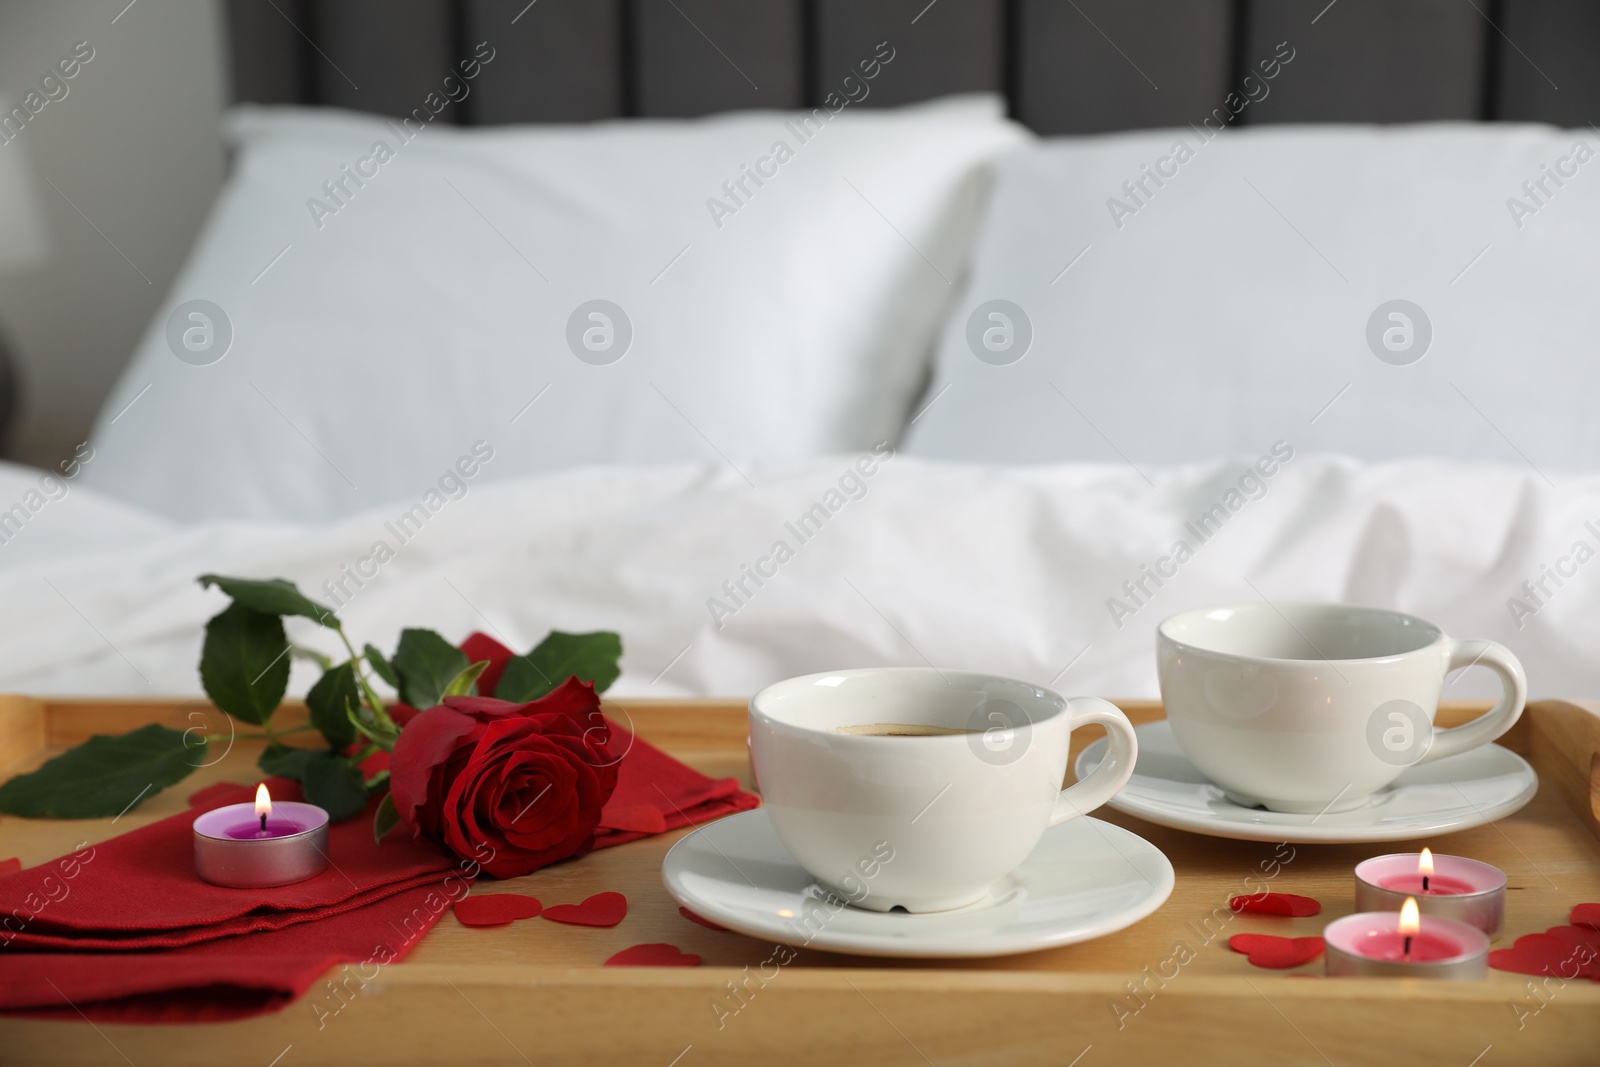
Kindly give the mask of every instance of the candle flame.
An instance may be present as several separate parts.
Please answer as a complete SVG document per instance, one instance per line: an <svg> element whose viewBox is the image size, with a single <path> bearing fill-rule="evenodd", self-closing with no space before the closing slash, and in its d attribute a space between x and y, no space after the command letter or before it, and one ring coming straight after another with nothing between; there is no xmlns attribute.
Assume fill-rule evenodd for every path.
<svg viewBox="0 0 1600 1067"><path fill-rule="evenodd" d="M264 782L258 785L255 800L255 812L258 818L271 815L272 806L271 799L266 786Z"/></svg>
<svg viewBox="0 0 1600 1067"><path fill-rule="evenodd" d="M1405 937L1410 937L1416 935L1420 928L1420 918L1419 909L1415 898L1407 897L1403 904L1399 915L1398 926L1398 932Z"/></svg>
<svg viewBox="0 0 1600 1067"><path fill-rule="evenodd" d="M1430 849L1424 847L1420 854L1418 865L1418 874L1424 877L1430 877L1434 872L1434 863L1433 856Z"/></svg>

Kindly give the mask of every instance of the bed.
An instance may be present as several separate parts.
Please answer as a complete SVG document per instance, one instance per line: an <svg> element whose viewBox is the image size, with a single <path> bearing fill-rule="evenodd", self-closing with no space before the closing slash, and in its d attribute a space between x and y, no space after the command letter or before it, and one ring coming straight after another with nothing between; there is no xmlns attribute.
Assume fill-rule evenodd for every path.
<svg viewBox="0 0 1600 1067"><path fill-rule="evenodd" d="M200 629L222 600L193 581L202 572L289 577L381 648L410 624L528 647L551 628L623 634L622 695L741 695L793 674L873 663L991 670L1075 693L1153 697L1153 628L1165 616L1203 603L1335 599L1394 607L1515 650L1538 697L1592 693L1600 517L1600 432L1584 410L1597 385L1594 233L1600 222L1595 14L1578 3L1081 3L561 3L232 2L234 173L199 244L80 453L54 471L0 469L0 588L11 608L0 660L5 692L197 695ZM1479 696L1493 683L1466 672L1449 695Z"/></svg>

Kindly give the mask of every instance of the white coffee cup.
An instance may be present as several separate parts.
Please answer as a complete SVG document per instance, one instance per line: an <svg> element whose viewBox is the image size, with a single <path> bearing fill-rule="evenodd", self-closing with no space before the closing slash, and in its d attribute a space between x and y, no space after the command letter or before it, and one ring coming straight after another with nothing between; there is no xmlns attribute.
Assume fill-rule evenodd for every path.
<svg viewBox="0 0 1600 1067"><path fill-rule="evenodd" d="M1027 857L1047 829L1100 806L1128 781L1136 758L1137 739L1123 713L1106 701L1090 697L1067 700L1046 688L982 673L918 668L850 669L794 678L761 690L749 703L751 754L765 809L783 846L822 886L858 907L873 910L941 911L974 904ZM1107 728L1109 755L1087 778L1062 791L1071 729L1094 722ZM870 727L877 723L975 731L924 737L839 733L841 727Z"/></svg>
<svg viewBox="0 0 1600 1067"><path fill-rule="evenodd" d="M1525 705L1526 683L1521 665L1507 648L1487 640L1454 640L1423 619L1384 609L1332 604L1257 603L1192 610L1166 619L1157 630L1160 689L1175 740L1195 766L1237 803L1293 813L1337 812L1361 807L1409 766L1444 758L1493 741L1514 724ZM1451 671L1477 664L1491 668L1501 677L1504 697L1493 709L1467 725L1439 730L1433 724L1444 679Z"/></svg>

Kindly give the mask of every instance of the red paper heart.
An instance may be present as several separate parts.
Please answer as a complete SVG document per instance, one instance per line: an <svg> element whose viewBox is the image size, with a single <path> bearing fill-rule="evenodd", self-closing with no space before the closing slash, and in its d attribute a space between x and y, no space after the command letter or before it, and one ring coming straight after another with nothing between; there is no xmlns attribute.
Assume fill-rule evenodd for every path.
<svg viewBox="0 0 1600 1067"><path fill-rule="evenodd" d="M1321 904L1314 898L1292 894L1265 892L1257 895L1237 896L1230 899L1229 906L1232 911L1300 917L1316 915L1321 911Z"/></svg>
<svg viewBox="0 0 1600 1067"><path fill-rule="evenodd" d="M701 917L685 908L680 906L679 911L683 917L706 928L719 931L726 931L729 929L711 921Z"/></svg>
<svg viewBox="0 0 1600 1067"><path fill-rule="evenodd" d="M562 923L598 927L611 927L621 923L627 912L627 900L623 894L609 891L592 895L579 904L560 904L551 906L543 911L544 918Z"/></svg>
<svg viewBox="0 0 1600 1067"><path fill-rule="evenodd" d="M1287 969L1307 963L1321 955L1324 950L1324 939L1317 936L1290 938L1268 935L1246 933L1232 936L1227 943L1233 951L1246 954L1248 962L1255 966L1273 969Z"/></svg>
<svg viewBox="0 0 1600 1067"><path fill-rule="evenodd" d="M533 897L517 894L484 894L464 898L456 902L453 909L457 919L464 925L474 927L504 926L516 920L540 916L543 909L542 903Z"/></svg>
<svg viewBox="0 0 1600 1067"><path fill-rule="evenodd" d="M1569 918L1570 923L1581 926L1585 926L1600 929L1600 903L1580 903L1573 908Z"/></svg>
<svg viewBox="0 0 1600 1067"><path fill-rule="evenodd" d="M0 876L12 874L22 870L22 864L19 858L10 858L8 859L0 860Z"/></svg>
<svg viewBox="0 0 1600 1067"><path fill-rule="evenodd" d="M673 945L664 943L646 943L632 946L617 953L605 961L605 966L664 966L689 967L701 965L701 956L685 953Z"/></svg>
<svg viewBox="0 0 1600 1067"><path fill-rule="evenodd" d="M1588 926L1568 925L1551 927L1545 932L1550 935L1558 937L1573 945L1585 944L1593 947L1600 953L1600 929Z"/></svg>
<svg viewBox="0 0 1600 1067"><path fill-rule="evenodd" d="M1488 965L1498 970L1531 975L1551 975L1566 979L1585 977L1600 983L1600 931L1580 926L1558 926L1541 933L1528 934L1518 939L1511 948L1490 951Z"/></svg>

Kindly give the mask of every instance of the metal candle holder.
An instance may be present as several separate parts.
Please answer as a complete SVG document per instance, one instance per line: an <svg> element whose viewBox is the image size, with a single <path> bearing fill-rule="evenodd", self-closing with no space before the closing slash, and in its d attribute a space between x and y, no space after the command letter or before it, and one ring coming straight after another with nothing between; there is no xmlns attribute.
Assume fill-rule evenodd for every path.
<svg viewBox="0 0 1600 1067"><path fill-rule="evenodd" d="M1330 923L1324 930L1325 950L1325 975L1330 976L1402 977L1451 980L1482 980L1486 978L1489 940L1482 930L1466 923L1431 915L1421 915L1418 936L1448 939L1460 947L1459 952L1447 957L1428 960L1398 960L1376 959L1356 951L1363 938L1376 933L1392 933L1396 926L1396 912L1369 912L1350 915Z"/></svg>
<svg viewBox="0 0 1600 1067"><path fill-rule="evenodd" d="M1498 939L1502 931L1507 880L1503 872L1489 864L1458 856L1434 855L1434 878L1472 886L1473 891L1448 894L1433 894L1385 888L1382 881L1418 875L1418 853L1378 855L1355 866L1355 904L1358 912L1398 912L1408 896L1414 898L1422 914L1464 922L1484 932L1491 941Z"/></svg>
<svg viewBox="0 0 1600 1067"><path fill-rule="evenodd" d="M327 846L329 815L324 809L308 803L280 801L272 803L273 821L286 821L302 827L299 832L269 837L230 837L227 832L257 821L255 805L248 803L226 805L198 815L193 824L195 871L205 882L231 888L262 888L296 883L317 875L328 867Z"/></svg>

